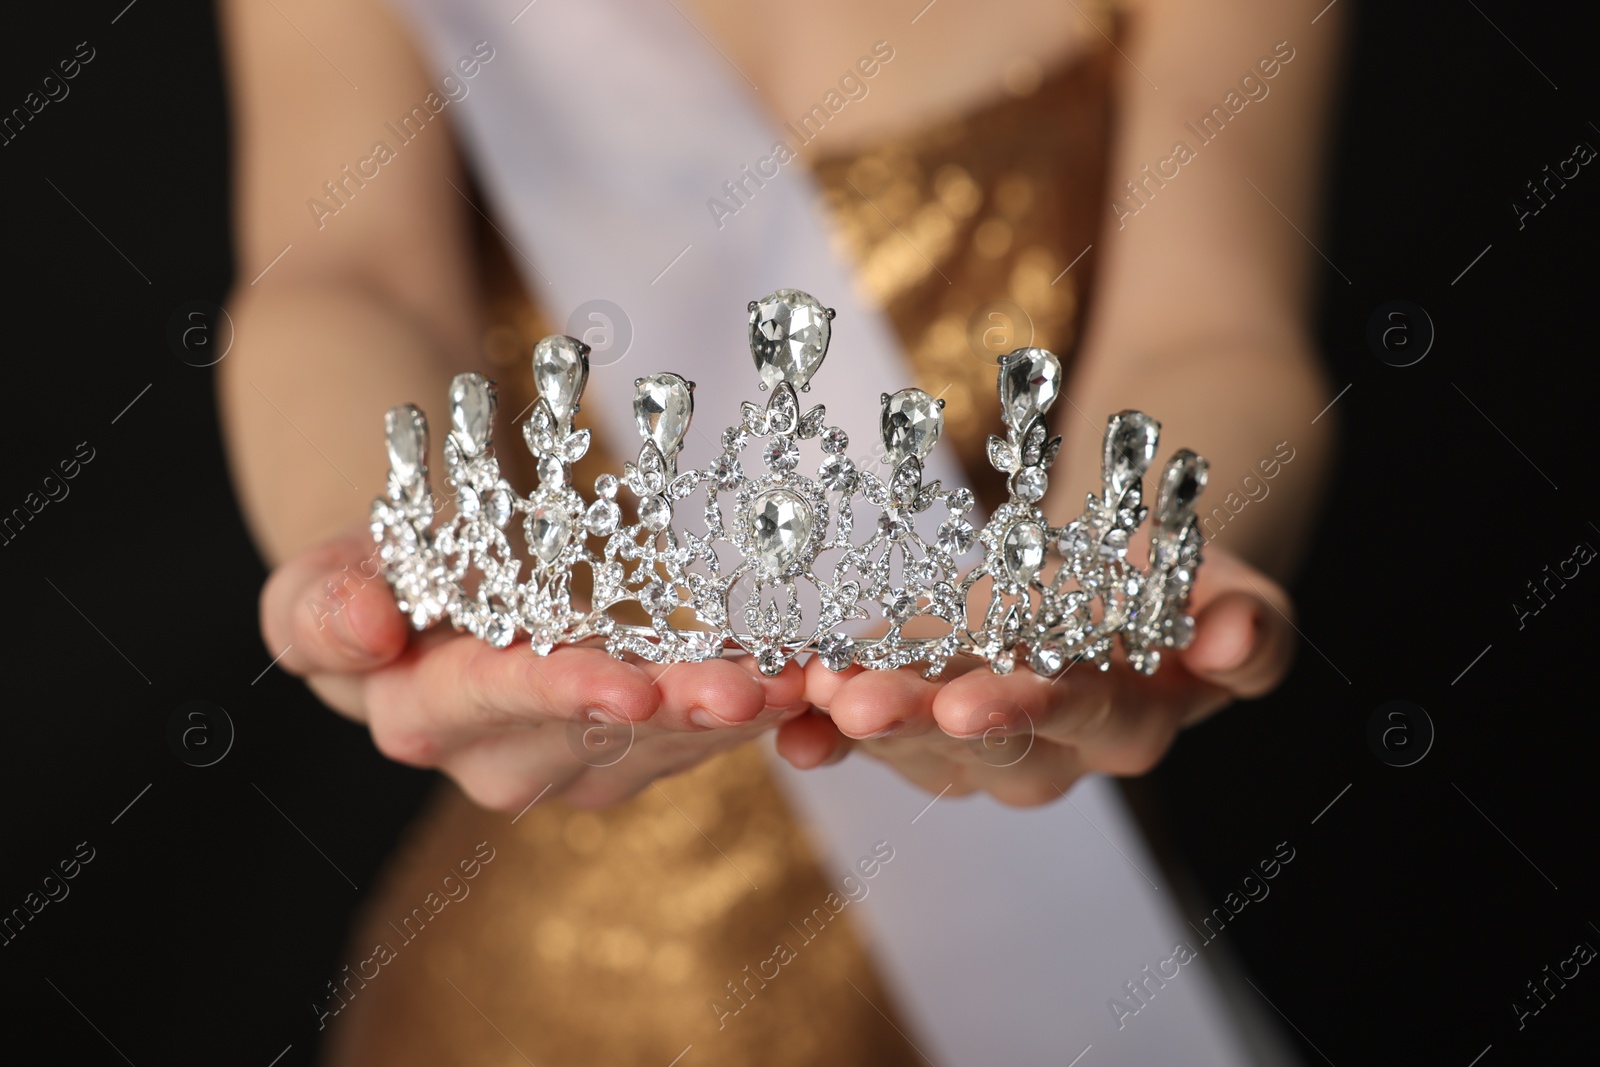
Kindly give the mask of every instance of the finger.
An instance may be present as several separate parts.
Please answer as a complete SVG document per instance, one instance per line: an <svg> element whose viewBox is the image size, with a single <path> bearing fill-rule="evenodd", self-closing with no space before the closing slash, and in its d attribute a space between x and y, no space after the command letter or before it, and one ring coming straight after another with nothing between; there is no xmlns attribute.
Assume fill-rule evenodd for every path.
<svg viewBox="0 0 1600 1067"><path fill-rule="evenodd" d="M806 696L807 677L805 667L791 659L777 676L767 676L760 671L755 656L738 656L730 660L743 668L762 685L765 692L765 702L767 707L788 709L808 702Z"/></svg>
<svg viewBox="0 0 1600 1067"><path fill-rule="evenodd" d="M364 531L353 530L302 552L274 570L263 589L260 601L261 629L270 654L281 655L279 665L299 676L314 672L349 672L369 670L395 658L405 646L410 628L396 606L390 588L379 572L375 546Z"/></svg>
<svg viewBox="0 0 1600 1067"><path fill-rule="evenodd" d="M830 671L823 663L820 656L812 655L804 669L805 699L817 708L829 709L838 693L849 680L863 674L866 669L856 664L841 672Z"/></svg>
<svg viewBox="0 0 1600 1067"><path fill-rule="evenodd" d="M1214 598L1196 617L1195 639L1181 655L1183 664L1197 676L1222 687L1239 697L1251 698L1266 694L1282 682L1292 663L1296 645L1292 624L1286 613L1273 601L1254 592L1231 591Z"/></svg>
<svg viewBox="0 0 1600 1067"><path fill-rule="evenodd" d="M564 736L566 726L546 723L542 728L501 732L454 752L440 766L475 804L490 810L517 813L541 797L558 797L588 769L569 749Z"/></svg>
<svg viewBox="0 0 1600 1067"><path fill-rule="evenodd" d="M832 697L829 714L841 732L848 737L862 739L890 736L907 737L926 733L935 726L933 714L934 700L942 687L941 683L926 680L908 670L868 670L847 680Z"/></svg>
<svg viewBox="0 0 1600 1067"><path fill-rule="evenodd" d="M491 732L529 726L553 720L639 723L651 718L661 701L656 687L640 668L616 659L600 648L564 646L543 658L520 646L497 650L472 636L456 636L426 650L409 649L393 667L367 675L365 696L370 727L381 752L403 762L435 767L441 758Z"/></svg>
<svg viewBox="0 0 1600 1067"><path fill-rule="evenodd" d="M1014 734L1031 732L1048 741L1076 746L1090 769L1120 774L1141 774L1150 769L1166 751L1181 719L1198 709L1212 710L1228 701L1226 691L1176 670L1146 678L1120 663L1105 673L1080 664L1052 680L1021 671L1003 677L977 671L950 682L936 697L935 717L944 732L960 737L1000 726Z"/></svg>
<svg viewBox="0 0 1600 1067"><path fill-rule="evenodd" d="M806 770L835 763L847 756L853 742L843 735L830 717L819 712L800 716L780 726L777 732L775 741L778 754L797 769Z"/></svg>
<svg viewBox="0 0 1600 1067"><path fill-rule="evenodd" d="M742 725L756 718L767 706L766 689L746 667L733 660L713 659L698 663L670 664L656 676L654 681L661 698L660 707L652 721L660 727L690 731ZM801 686L795 682L784 682L785 688L797 691Z"/></svg>

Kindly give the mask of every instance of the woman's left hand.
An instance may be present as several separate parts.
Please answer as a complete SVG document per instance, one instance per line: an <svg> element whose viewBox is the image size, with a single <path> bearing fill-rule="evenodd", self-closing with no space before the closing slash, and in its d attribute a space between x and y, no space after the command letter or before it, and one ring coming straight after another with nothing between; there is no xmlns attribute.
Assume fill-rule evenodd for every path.
<svg viewBox="0 0 1600 1067"><path fill-rule="evenodd" d="M1073 666L1052 681L1020 666L1010 675L996 675L970 659L965 673L928 682L912 669L870 671L858 668L834 675L814 657L806 669L806 699L819 711L782 724L777 735L778 751L794 766L805 770L841 759L853 745L886 762L922 789L958 795L982 791L1011 806L1035 806L1058 798L1079 777L1092 771L1131 776L1147 772L1162 758L1180 728L1199 721L1237 699L1261 696L1283 681L1296 648L1292 601L1275 581L1221 548L1210 546L1199 572L1190 609L1196 620L1194 640L1186 650L1166 653L1155 676L1142 676L1119 660L1106 673L1089 666Z"/></svg>

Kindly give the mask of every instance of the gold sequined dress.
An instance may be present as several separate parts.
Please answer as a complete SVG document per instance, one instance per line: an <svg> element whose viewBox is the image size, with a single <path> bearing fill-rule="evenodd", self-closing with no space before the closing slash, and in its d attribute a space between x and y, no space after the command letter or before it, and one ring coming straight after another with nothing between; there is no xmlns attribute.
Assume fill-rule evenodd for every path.
<svg viewBox="0 0 1600 1067"><path fill-rule="evenodd" d="M754 746L745 746L650 788L627 803L596 813L542 801L518 817L479 810L445 782L394 856L322 1001L329 1062L344 1066L591 1064L684 1065L921 1064L898 1022L892 996L872 970L837 873L823 868ZM946 399L945 434L991 506L1004 488L983 478L983 439L1000 428L993 398L994 356L1026 343L1071 353L1092 275L1109 119L1109 49L1090 53L1043 77L1022 78L1011 94L960 119L844 157L811 158L841 249L897 331L923 388ZM488 272L495 325L487 345L504 388L532 393L524 354L549 330L500 257Z"/></svg>

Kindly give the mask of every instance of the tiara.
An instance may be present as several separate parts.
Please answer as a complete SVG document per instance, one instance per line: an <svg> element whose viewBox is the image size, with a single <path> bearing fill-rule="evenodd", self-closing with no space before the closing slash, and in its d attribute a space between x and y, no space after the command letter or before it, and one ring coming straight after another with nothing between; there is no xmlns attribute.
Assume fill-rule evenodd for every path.
<svg viewBox="0 0 1600 1067"><path fill-rule="evenodd" d="M495 384L475 372L455 376L449 390L451 425L442 449L454 514L442 521L427 477L428 427L423 413L408 403L386 413L386 438L391 471L370 515L384 575L417 630L444 620L500 648L524 635L539 656L562 645L602 638L609 653L661 663L695 662L743 650L770 676L801 653L814 653L829 669L920 667L933 679L954 656L975 657L1004 675L1021 659L1039 675L1054 676L1079 660L1107 670L1119 635L1127 663L1147 675L1158 668L1162 649L1185 647L1194 627L1186 609L1202 549L1193 506L1207 479L1207 461L1188 449L1175 453L1158 476L1147 570L1128 560L1130 539L1148 516L1141 484L1157 450L1159 423L1136 410L1110 416L1104 437L1101 491L1088 494L1083 514L1063 527L1052 526L1040 506L1062 438L1050 435L1045 416L1062 387L1058 357L1042 348L1018 348L998 363L998 393L1007 436L987 438L987 459L1005 477L1008 499L977 529L972 491L924 481L924 463L941 435L944 402L914 387L882 395L879 437L867 461L852 460L846 430L828 424L823 404L803 410L799 399L825 359L834 313L805 292L783 288L748 305L750 346L767 403L743 402L739 424L722 431L720 454L704 469L678 470L677 459L693 414L694 383L674 373L637 378L632 409L642 441L637 460L595 478L591 497L573 485L573 466L591 447L591 430L573 427L589 371L588 346L568 336L546 337L533 348L536 400L522 430L540 482L531 496L520 496L502 475L490 440L496 402ZM527 576L507 534L517 518L528 554ZM591 573L586 607L573 587L580 566ZM802 472L802 448L813 453L815 475ZM617 497L624 487L631 497L631 523Z"/></svg>

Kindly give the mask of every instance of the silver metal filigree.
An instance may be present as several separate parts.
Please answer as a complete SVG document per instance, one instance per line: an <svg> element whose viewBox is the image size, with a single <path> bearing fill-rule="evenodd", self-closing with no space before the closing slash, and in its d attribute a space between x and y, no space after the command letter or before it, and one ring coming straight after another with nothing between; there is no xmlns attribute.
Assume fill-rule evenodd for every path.
<svg viewBox="0 0 1600 1067"><path fill-rule="evenodd" d="M534 348L534 379L541 394L522 430L540 479L532 496L520 497L501 475L490 441L495 404L494 384L473 373L454 378L444 459L455 511L439 523L428 481L426 419L410 404L391 409L385 421L391 468L385 494L372 505L372 531L398 604L419 630L443 620L503 648L524 633L535 653L601 636L611 654L663 663L696 662L743 650L771 675L801 654L816 654L829 669L918 667L931 679L956 655L983 659L999 674L1021 662L1048 677L1082 660L1107 670L1119 636L1128 664L1147 675L1157 670L1162 650L1186 646L1194 625L1186 610L1203 545L1193 506L1206 481L1206 462L1186 449L1173 456L1158 478L1147 570L1127 560L1131 537L1148 516L1141 482L1155 454L1160 425L1139 411L1111 416L1104 441L1102 486L1074 521L1055 527L1041 507L1061 443L1045 418L1063 383L1060 360L1041 348L1020 349L1001 360L997 387L1007 435L988 440L989 463L1006 479L1008 499L979 530L972 491L923 481L924 463L941 436L943 403L914 388L881 396L881 465L852 461L845 429L827 424L826 407L799 402L825 358L833 312L802 291L785 289L749 304L751 348L768 402L742 404L740 423L721 434L722 451L706 468L678 472L676 460L693 414L693 382L666 372L636 380L634 410L642 441L637 460L597 479L587 499L572 483L572 466L589 449L589 431L572 426L588 376L588 347L569 337L546 338ZM526 580L505 532L518 515L529 556ZM571 577L580 565L592 572L592 596L587 607L574 602ZM621 623L630 604L651 622Z"/></svg>

